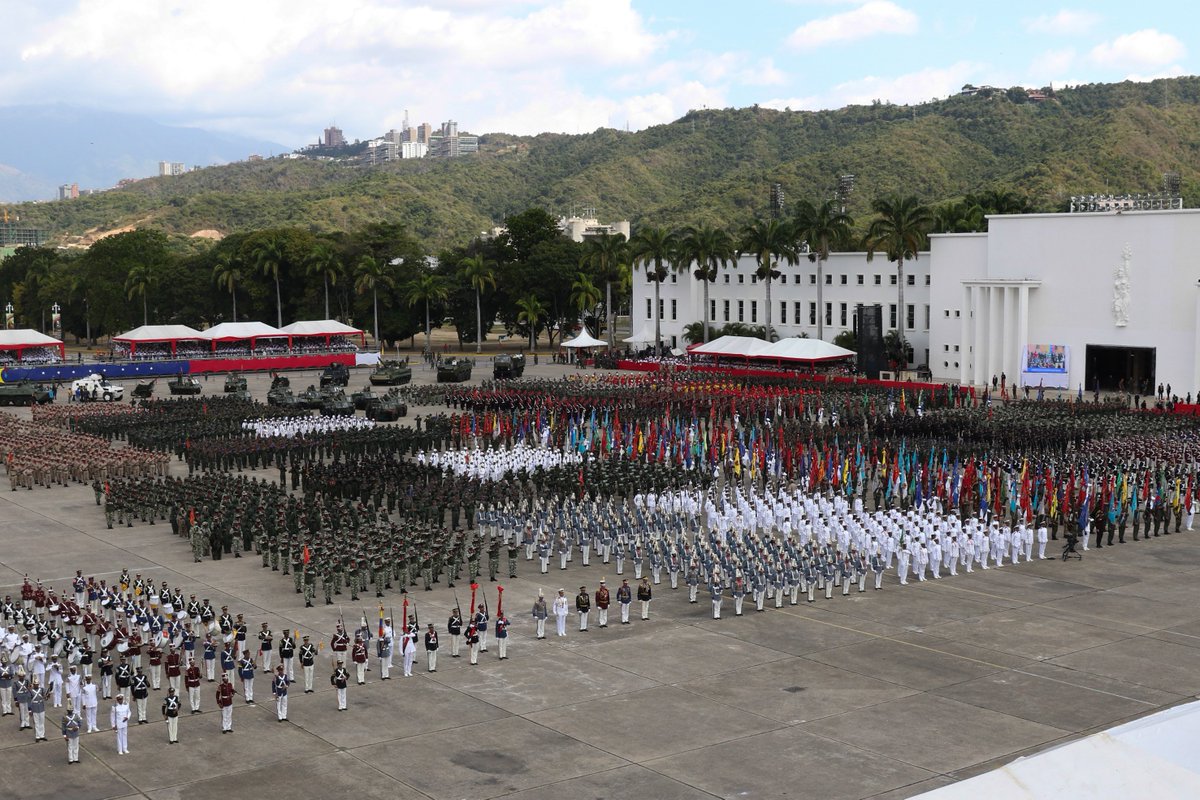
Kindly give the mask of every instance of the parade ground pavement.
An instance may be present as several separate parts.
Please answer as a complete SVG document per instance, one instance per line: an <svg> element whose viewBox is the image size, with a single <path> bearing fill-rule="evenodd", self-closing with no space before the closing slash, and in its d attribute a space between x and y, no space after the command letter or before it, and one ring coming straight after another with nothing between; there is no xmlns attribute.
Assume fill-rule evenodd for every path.
<svg viewBox="0 0 1200 800"><path fill-rule="evenodd" d="M607 628L580 633L573 613L565 636L536 641L529 612L538 589L594 592L602 576L614 591L622 577L596 559L542 576L522 555L516 579L504 579L504 609L513 622L508 663L500 662L493 642L476 667L451 657L444 634L438 672L426 673L421 649L413 678L403 678L399 660L386 684L374 664L365 686L350 685L348 712L337 714L327 649L323 651L312 696L293 686L287 723L277 723L267 677L256 679L256 707L236 699L233 736L221 736L213 684L202 683L202 715L181 715L179 747L169 747L159 708L163 692L151 692L148 726L130 725L130 754L118 757L105 702L98 713L103 731L82 736L81 765L68 766L58 724L62 710L47 709L50 742L38 743L9 716L0 723L0 783L8 797L83 800L114 798L261 800L265 797L450 798L649 798L660 800L721 797L904 798L992 769L1011 760L1200 696L1200 531L1090 551L1079 561L1047 560L899 586L889 571L883 588L757 612L747 598L745 616L735 619L729 599L717 621L706 598L689 605L685 588L656 585L650 620L621 625L615 606ZM87 486L10 491L5 480L0 495L0 594L17 594L25 573L65 592L76 568L113 583L122 567L245 614L251 636L265 620L278 636L285 626L327 642L340 614L354 628L363 614L374 627L379 607L371 592L352 604L346 591L335 605L306 609L289 576L262 569L258 556L193 563L189 546L163 523L108 530ZM432 620L442 632L455 595L442 583L431 592L412 591L422 626ZM398 618L403 598L391 591L382 602ZM486 579L482 584L494 609L497 587ZM471 589L461 581L456 596L466 606ZM265 378L251 380L257 397L265 395ZM204 391L222 391L216 376ZM350 389L366 382L356 370ZM531 374L562 372L544 365ZM311 376L291 381L299 391Z"/></svg>

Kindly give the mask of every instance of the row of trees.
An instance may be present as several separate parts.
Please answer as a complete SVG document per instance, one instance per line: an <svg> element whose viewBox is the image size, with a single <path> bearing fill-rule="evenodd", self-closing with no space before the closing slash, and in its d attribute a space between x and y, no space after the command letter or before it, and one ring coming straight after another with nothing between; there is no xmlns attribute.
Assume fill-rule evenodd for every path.
<svg viewBox="0 0 1200 800"><path fill-rule="evenodd" d="M107 237L80 252L24 247L0 265L0 297L11 298L24 325L45 327L43 311L56 301L62 305L64 330L87 338L121 332L139 322L201 324L246 318L284 320L321 317L355 322L369 318L376 341L405 339L423 330L427 348L431 329L446 320L455 326L461 346L474 342L477 352L497 319L508 333L527 337L532 348L543 330L553 343L582 322L615 347L615 315L630 299L633 272L642 269L653 283L656 308L663 280L688 271L702 283L706 310L710 283L742 254L754 257L766 297L765 336L772 338L772 285L783 267L805 257L818 264L818 303L824 282L820 270L831 252L862 247L871 257L880 252L896 264L899 308L904 308L904 266L925 247L929 231L958 228L954 211L927 207L913 197L887 196L873 202L874 217L861 230L834 200L798 203L791 215L756 220L735 232L705 224L674 231L652 225L640 226L629 241L621 234L602 234L578 243L563 235L554 216L536 207L506 218L504 232L430 255L400 224L373 224L356 231L321 236L299 228L279 228L232 235L214 245L143 229ZM976 209L1010 208L1020 199L1003 194L966 198L968 220L977 218ZM706 313L702 338L711 338ZM661 342L661 327L656 318L655 341Z"/></svg>

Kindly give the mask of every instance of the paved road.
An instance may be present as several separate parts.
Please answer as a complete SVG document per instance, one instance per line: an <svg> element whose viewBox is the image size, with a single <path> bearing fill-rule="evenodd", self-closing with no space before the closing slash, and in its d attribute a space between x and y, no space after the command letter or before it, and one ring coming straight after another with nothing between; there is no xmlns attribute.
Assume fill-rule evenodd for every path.
<svg viewBox="0 0 1200 800"><path fill-rule="evenodd" d="M1031 752L1200 695L1199 531L1089 552L1081 562L1049 561L1011 566L900 588L889 579L884 590L714 621L706 603L688 605L685 591L658 586L650 621L592 631L536 641L526 613L538 588L575 590L618 577L599 563L538 577L534 562L521 562L519 579L505 582L505 606L515 625L508 663L498 662L494 646L477 667L443 656L438 673L380 683L373 671L366 687L350 686L348 713L338 714L323 664L314 695L293 694L288 723L276 723L266 680L257 680L258 705L235 708L235 735L222 737L209 683L203 687L205 713L181 719L181 746L168 748L163 722L130 730L132 754L118 758L112 733L85 735L81 766L66 768L62 740L38 744L9 717L0 722L0 783L27 798L194 798L329 797L350 792L361 798L686 798L727 797L902 798L979 773ZM14 593L24 572L62 588L77 567L110 580L124 567L244 612L253 632L261 620L328 638L339 608L305 609L289 578L260 569L258 558L192 564L189 548L162 524L107 531L88 488L74 487L0 493L0 593ZM454 597L443 588L415 594L422 620L443 624ZM343 611L357 621L361 605ZM384 601L399 612L399 597Z"/></svg>

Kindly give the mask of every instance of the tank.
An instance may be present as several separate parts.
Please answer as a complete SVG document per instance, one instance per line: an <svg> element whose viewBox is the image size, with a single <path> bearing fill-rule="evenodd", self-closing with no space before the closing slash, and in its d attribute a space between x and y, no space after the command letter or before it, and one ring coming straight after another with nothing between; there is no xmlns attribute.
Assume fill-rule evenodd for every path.
<svg viewBox="0 0 1200 800"><path fill-rule="evenodd" d="M202 387L200 383L196 378L191 376L178 375L167 383L171 395L199 395L202 391Z"/></svg>
<svg viewBox="0 0 1200 800"><path fill-rule="evenodd" d="M291 407L295 406L295 399L291 391L289 379L285 376L273 375L272 383L267 395L267 401L268 405L276 406Z"/></svg>
<svg viewBox="0 0 1200 800"><path fill-rule="evenodd" d="M525 366L525 358L524 354L509 355L510 354L503 354L495 357L493 368L493 377L496 379L509 379L520 378L523 374Z"/></svg>
<svg viewBox="0 0 1200 800"><path fill-rule="evenodd" d="M225 393L231 393L248 390L248 383L246 378L236 373L230 373L225 379L223 389Z"/></svg>
<svg viewBox="0 0 1200 800"><path fill-rule="evenodd" d="M320 409L325 399L314 385L310 385L305 391L298 395L296 399L298 404L302 407L312 409Z"/></svg>
<svg viewBox="0 0 1200 800"><path fill-rule="evenodd" d="M378 398L369 403L365 411L365 415L369 419L381 422L395 421L407 414L407 406L396 393L390 392Z"/></svg>
<svg viewBox="0 0 1200 800"><path fill-rule="evenodd" d="M391 361L383 361L369 377L370 384L378 386L394 386L408 384L412 378L412 370L407 362Z"/></svg>
<svg viewBox="0 0 1200 800"><path fill-rule="evenodd" d="M362 390L352 393L351 400L356 410L365 410L370 402L371 402L379 397L373 390L371 386L367 385Z"/></svg>
<svg viewBox="0 0 1200 800"><path fill-rule="evenodd" d="M43 384L23 381L19 382L0 384L0 405L11 406L27 406L37 404L43 404L51 402L51 394Z"/></svg>
<svg viewBox="0 0 1200 800"><path fill-rule="evenodd" d="M321 406L320 413L323 416L352 416L356 413L354 406L350 399L346 397L345 393L339 389L331 395L327 395Z"/></svg>
<svg viewBox="0 0 1200 800"><path fill-rule="evenodd" d="M442 361L438 368L437 377L437 382L463 382L470 379L473 365L472 361L468 359L455 357Z"/></svg>
<svg viewBox="0 0 1200 800"><path fill-rule="evenodd" d="M321 375L319 384L321 387L332 386L346 386L349 381L349 371L346 365L338 363L332 363L325 368Z"/></svg>

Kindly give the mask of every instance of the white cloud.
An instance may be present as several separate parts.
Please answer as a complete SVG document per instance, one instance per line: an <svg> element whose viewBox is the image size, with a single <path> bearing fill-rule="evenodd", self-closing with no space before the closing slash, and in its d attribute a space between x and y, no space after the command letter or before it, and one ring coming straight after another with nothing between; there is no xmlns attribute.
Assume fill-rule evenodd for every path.
<svg viewBox="0 0 1200 800"><path fill-rule="evenodd" d="M805 97L774 98L760 102L759 105L764 107L779 110L810 110L822 107L819 98L812 96Z"/></svg>
<svg viewBox="0 0 1200 800"><path fill-rule="evenodd" d="M1186 55L1186 49L1180 40L1171 34L1163 33L1155 29L1145 29L1133 33L1122 35L1111 41L1096 46L1090 53L1091 60L1098 65L1114 68L1135 70L1161 67L1177 61Z"/></svg>
<svg viewBox="0 0 1200 800"><path fill-rule="evenodd" d="M1025 29L1031 33L1055 35L1077 35L1089 32L1101 21L1102 17L1098 13L1082 10L1063 9L1053 14L1044 14L1025 20L1024 25Z"/></svg>
<svg viewBox="0 0 1200 800"><path fill-rule="evenodd" d="M475 0L396 2L392 0L343 0L339 3L295 3L288 0L211 0L203 5L129 0L78 0L65 10L45 10L17 36L9 36L10 53L0 55L0 71L12 74L0 88L0 102L27 102L48 94L63 102L115 106L165 117L187 115L191 122L210 127L251 129L254 133L298 144L335 118L351 138L380 134L382 120L397 120L408 107L417 121L457 118L464 129L483 132L488 119L512 121L504 128L515 133L577 129L582 122L604 124L619 103L606 96L606 72L646 67L657 56L671 35L651 32L630 0L532 0L499 4ZM525 107L528 116L514 118L509 114L512 105Z"/></svg>
<svg viewBox="0 0 1200 800"><path fill-rule="evenodd" d="M789 45L799 49L810 49L836 42L857 40L880 34L900 35L916 33L919 19L915 13L899 6L889 0L871 0L853 10L810 21L796 29L787 40Z"/></svg>
<svg viewBox="0 0 1200 800"><path fill-rule="evenodd" d="M964 84L971 81L980 71L979 65L964 61L942 68L928 68L907 74L891 77L869 76L834 86L822 107L831 108L849 104L869 104L875 100L900 104L912 104L926 102L934 98L943 98L959 92Z"/></svg>
<svg viewBox="0 0 1200 800"><path fill-rule="evenodd" d="M1183 76L1189 74L1181 65L1176 64L1151 73L1131 73L1127 75L1125 79L1134 82L1147 82L1167 78L1174 78Z"/></svg>

